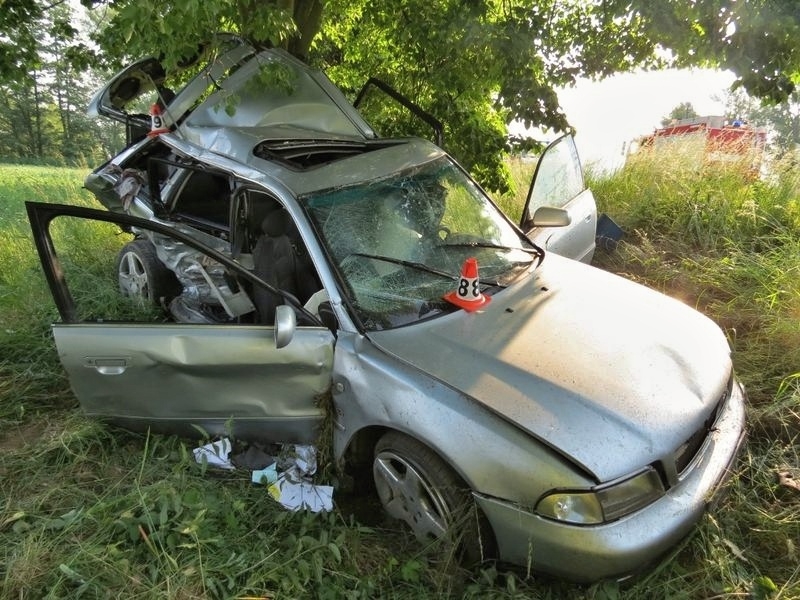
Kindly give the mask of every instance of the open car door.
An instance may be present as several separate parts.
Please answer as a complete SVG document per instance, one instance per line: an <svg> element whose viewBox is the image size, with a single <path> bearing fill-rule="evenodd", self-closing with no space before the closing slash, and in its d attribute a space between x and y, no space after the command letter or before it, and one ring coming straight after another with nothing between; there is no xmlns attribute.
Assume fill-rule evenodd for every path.
<svg viewBox="0 0 800 600"><path fill-rule="evenodd" d="M537 245L555 253L587 263L591 262L594 253L597 222L597 208L592 192L586 187L582 169L573 137L569 133L557 139L550 144L539 159L522 214L520 226ZM571 224L561 227L542 227L536 225L536 211L545 207L566 209Z"/></svg>
<svg viewBox="0 0 800 600"><path fill-rule="evenodd" d="M225 255L204 246L176 229L127 215L73 206L28 202L26 208L43 269L62 319L51 326L60 359L84 412L135 430L148 430L197 436L199 427L212 436L231 433L243 439L291 442L313 442L323 415L318 398L329 390L334 350L334 334L300 306L281 306L283 316L297 314L312 326L276 318L276 325L263 325L246 316L219 323L180 323L168 317L160 305L124 295L119 292L115 259L120 248L133 237L129 230L167 237L191 251L201 253L195 262L228 286L248 294L258 285L267 290L271 287ZM165 267L157 276L170 276Z"/></svg>

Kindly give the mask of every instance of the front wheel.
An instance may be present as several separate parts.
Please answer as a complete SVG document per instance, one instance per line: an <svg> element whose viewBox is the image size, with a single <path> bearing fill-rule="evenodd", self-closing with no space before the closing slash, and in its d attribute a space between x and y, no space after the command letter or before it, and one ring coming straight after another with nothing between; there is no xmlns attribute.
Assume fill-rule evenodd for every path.
<svg viewBox="0 0 800 600"><path fill-rule="evenodd" d="M423 542L442 540L447 550L455 552L458 559L466 563L476 563L492 553L493 541L484 517L477 508L467 486L449 466L433 451L414 439L394 431L385 434L376 445L373 466L373 475L380 502L390 515L407 523L416 537Z"/></svg>
<svg viewBox="0 0 800 600"><path fill-rule="evenodd" d="M166 267L158 258L155 248L147 239L136 239L124 245L117 256L116 267L120 292L123 296L135 298L157 304L162 300L168 301L180 293L180 285L173 272Z"/></svg>

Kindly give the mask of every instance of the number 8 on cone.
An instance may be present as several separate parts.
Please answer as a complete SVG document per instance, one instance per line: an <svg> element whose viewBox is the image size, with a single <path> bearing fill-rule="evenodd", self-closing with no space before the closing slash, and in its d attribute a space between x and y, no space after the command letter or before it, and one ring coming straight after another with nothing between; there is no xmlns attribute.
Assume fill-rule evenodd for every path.
<svg viewBox="0 0 800 600"><path fill-rule="evenodd" d="M467 258L462 267L461 274L456 290L450 292L444 296L444 299L470 312L474 311L486 305L491 301L491 297L483 295L480 290L478 274L478 264L476 258Z"/></svg>

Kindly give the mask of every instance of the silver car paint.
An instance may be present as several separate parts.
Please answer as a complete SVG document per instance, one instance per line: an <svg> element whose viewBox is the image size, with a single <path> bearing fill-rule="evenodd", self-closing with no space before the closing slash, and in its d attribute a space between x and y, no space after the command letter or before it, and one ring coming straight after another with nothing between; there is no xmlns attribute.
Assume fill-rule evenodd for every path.
<svg viewBox="0 0 800 600"><path fill-rule="evenodd" d="M443 151L420 140L297 172L251 154L252 145L270 135L300 137L311 135L295 127L240 128L187 119L159 142L233 175L242 183L270 191L294 218L340 323L336 339L322 328L297 327L291 344L277 351L270 326L191 325L146 327L107 324L55 325L56 340L78 397L100 412L121 400L108 393L109 383L128 370L151 380L144 386L151 397L136 415L119 415L132 422L155 417L170 426L170 401L153 405L152 398L169 396L214 433L222 433L228 415L219 417L220 400L232 399L231 382L237 399L235 425L274 439L310 439L322 413L312 398L330 388L334 401L334 454L340 460L361 430L399 429L433 448L468 483L498 536L501 558L574 578L578 564L583 580L615 576L666 551L697 519L741 442L743 410L741 394L734 393L704 449L660 501L615 522L593 527L578 527L536 516L532 507L550 489L589 489L667 458L702 423L724 391L731 371L728 347L716 326L676 301L549 253L542 266L497 295L481 314L458 312L403 328L366 334L358 331L344 303L337 281L296 197L317 190L352 184L441 156ZM192 105L191 97L207 89L210 81L200 81L169 105L175 112ZM154 140L144 140L112 161L117 165ZM141 383L138 379L122 402L138 403ZM118 335L128 327L142 331L120 346ZM138 201L133 212L154 220L152 212ZM230 350L232 363L218 360Z"/></svg>
<svg viewBox="0 0 800 600"><path fill-rule="evenodd" d="M401 144L390 146L379 151L369 152L331 162L313 169L303 170L288 168L276 161L267 161L248 152L241 163L226 158L232 147L251 144L262 138L250 131L231 127L221 128L213 127L198 129L187 127L187 141L174 134L162 135L161 139L177 150L199 157L213 164L239 171L244 178L265 183L270 181L291 191L293 196L301 196L316 191L361 183L381 176L399 172L435 159L444 155L444 151L431 143L421 139L406 140ZM241 171L243 164L249 166L251 171Z"/></svg>
<svg viewBox="0 0 800 600"><path fill-rule="evenodd" d="M745 397L737 383L732 394L715 424L713 431L680 482L654 503L617 521L594 526L573 526L539 517L526 507L497 498L475 494L477 502L492 524L500 547L499 552L503 559L516 564L529 564L531 568L578 581L595 581L599 579L630 575L632 564L642 568L660 559L690 533L704 512L717 496L720 487L730 476L733 463L744 440L745 418Z"/></svg>
<svg viewBox="0 0 800 600"><path fill-rule="evenodd" d="M73 391L88 415L105 417L125 426L192 434L192 423L213 435L225 435L231 424L240 436L313 442L323 414L315 399L329 390L333 357L333 337L326 328L300 328L289 347L276 349L271 328L235 325L57 323L52 328L62 365L68 374ZM224 409L219 408L224 398Z"/></svg>
<svg viewBox="0 0 800 600"><path fill-rule="evenodd" d="M492 302L479 314L458 312L410 327L368 334L376 345L467 394L546 443L565 452L602 482L616 479L671 454L686 441L687 433L699 429L724 393L732 369L727 342L718 327L707 318L679 302L621 278L551 254L538 270L511 288L495 295Z"/></svg>
<svg viewBox="0 0 800 600"><path fill-rule="evenodd" d="M446 382L381 349L363 335L340 332L332 358L333 341L327 329L298 327L291 344L277 351L270 327L161 325L151 326L97 323L53 326L59 348L76 392L90 413L93 400L99 414L108 415L109 408L142 403L135 413L117 419L141 426L154 414L173 429L192 420L212 426L210 433L222 433L225 419L220 417L220 399L231 399L230 383L240 384L233 396L242 402L232 411L234 431L267 439L308 439L322 414L310 396L332 385L335 416L334 448L337 459L343 455L350 440L364 427L399 428L432 447L465 479L496 533L503 559L573 578L587 580L624 574L633 566L657 558L693 526L736 453L743 431L743 397L737 385L702 450L665 497L627 517L601 526L581 527L543 519L532 512L537 500L551 489L589 489L600 482L561 453L540 442L515 420L519 413L501 414L466 392L473 380ZM495 295L492 305L505 314L515 301L543 289L535 270L512 287ZM483 340L486 330L474 325L495 317L487 311L470 316L460 311L440 319L456 341L465 330ZM571 261L556 258L573 269L566 276L547 279L551 286L568 286L571 279L595 273L598 280L614 287L613 278ZM674 301L654 293L645 296L652 315L681 314ZM130 368L130 374L140 373L134 384L127 386L131 398L120 397L122 377ZM385 344L389 333L407 334L425 323L369 336ZM499 343L520 333L501 327L488 343ZM702 329L713 328L689 309L681 316ZM718 336L711 336L708 353L728 355ZM283 402L296 383L304 390L295 405ZM574 560L588 560L576 575ZM528 341L527 352L537 352L536 341ZM189 410L175 418L176 408L190 406ZM297 372L301 364L308 364L311 372ZM229 365L222 360L227 352L232 352ZM248 359L253 365L237 372Z"/></svg>
<svg viewBox="0 0 800 600"><path fill-rule="evenodd" d="M595 238L597 227L597 211L596 202L591 190L586 188L563 207L570 216L571 223L568 227L554 228L548 227L542 228L536 227L527 232L528 237L533 241L550 252L563 256L569 257L587 264L591 264L595 250Z"/></svg>
<svg viewBox="0 0 800 600"><path fill-rule="evenodd" d="M552 270L543 268L509 290L496 294L483 314L458 313L414 326L369 334L340 336L336 352L333 384L336 412L335 454L341 455L358 428L376 426L403 430L437 450L469 485L497 535L501 559L573 579L580 563L580 580L588 581L627 574L631 564L642 565L657 559L691 530L726 474L744 437L744 398L738 383L722 408L713 432L695 459L663 497L646 508L620 520L597 526L576 526L545 519L532 512L538 498L554 489L587 489L672 456L686 434L708 418L714 404L724 396L730 373L730 360L724 338L714 323L677 301L569 260L547 257ZM583 328L579 311L564 296L572 285L582 291L601 282L607 287L603 298L592 297L599 307L586 318L591 320L610 307L608 317L617 327L622 320L633 326L590 353L581 350L578 338L569 357L558 350L565 337L556 323ZM535 370L557 369L543 387L525 366L526 356L541 360ZM647 439L634 432L631 424L609 412L611 406L619 407L627 418L638 419ZM532 323L497 328L498 314ZM665 344L651 343L663 328L672 328L681 323ZM641 408L624 388L637 382L643 396ZM560 300L531 307L536 293ZM640 357L616 361L632 347L644 350ZM588 394L584 399L564 389L570 383ZM689 362L675 361L676 355L689 347ZM516 389L497 378L501 373L517 383ZM644 315L631 318L631 307ZM513 366L500 361L513 356ZM643 325L654 334L641 335ZM598 376L597 386L592 386L591 376Z"/></svg>
<svg viewBox="0 0 800 600"><path fill-rule="evenodd" d="M639 387L635 392L626 394L622 402L634 408L639 401L638 392L646 392L646 398L653 404L639 414L639 422L643 421L649 411L658 410L666 416L672 401L666 389L659 395L647 385L647 379L654 383L662 379L652 380L653 369L648 370L643 381L635 369L626 368L620 375L618 369L627 361L615 362L626 356L626 340L621 338L621 334L632 335L636 333L622 328L614 321L601 317L604 311L609 310L626 320L651 305L654 298L672 313L701 322L718 344L725 357L720 369L713 369L718 398L730 372L730 364L724 339L716 326L703 317L674 301L636 285L626 283L620 279L615 286L608 286L612 276L588 269L571 277L568 283L559 272L573 270L573 264L550 254L537 278L545 277L544 273L555 273L561 280L558 290L550 290L549 296L556 294L563 296L563 289L576 288L569 306L564 302L565 309L557 315L548 315L547 320L557 323L566 318L570 330L582 332L582 337L575 339L571 350L564 350L563 365L551 365L552 379L560 375L557 369L563 369L565 365L575 365L568 370L577 372L586 367L594 374L589 381L595 384L605 379L605 385L613 385L611 397L607 402L612 403L617 401L614 394L639 380ZM334 308L344 331L354 332L355 328L344 307L333 276L327 267L326 259L316 243L313 232L309 229L285 182L293 188L304 190L315 190L326 185L332 187L349 184L358 179L363 179L363 174L357 177L346 159L309 173L290 172L281 166L254 158L250 161L264 165L263 171L245 167L235 162L207 151L200 151L201 157L210 164L233 171L239 177L262 185L272 190L294 215L300 231L317 265L321 279L332 298ZM393 171L399 163L403 167L441 156L442 151L427 142L417 141L409 144L359 157L359 167L374 176ZM420 346L414 338L426 327L439 328L439 323L446 319L458 320L466 318L466 323L473 323L470 316L457 313L452 316L439 319L430 325L420 324L414 327L387 332L370 334L374 341L392 348L395 354L406 360L402 350L396 348L397 343L424 352L427 346ZM594 412L577 400L570 404L583 414L583 418L575 418L582 428L593 431L592 420L599 419L605 422L612 418L617 426L632 432L632 424L628 424L626 419L609 416L610 405L602 409L596 407ZM550 337L545 340L537 333L531 341L532 347L521 351L517 348L513 352L519 356L526 356L539 350L538 355L546 357L569 337L563 331L550 331ZM546 421L539 422L533 415L527 417L528 429L556 446L563 442L569 446L570 432L558 431L545 432L543 423L555 420L555 413ZM570 352L587 347L596 347L595 353L614 349L613 357L602 362L601 378L597 378L598 362L590 360L580 367L576 363L576 356ZM478 395L483 402L489 396L494 410L500 413L520 413L521 404L507 400L505 395L489 389ZM615 475L622 475L648 462L636 462L642 453L639 449L635 452L610 453L605 455L609 462L622 459L627 462L614 468ZM648 314L636 323L638 331L652 329L653 340L657 338L658 332L653 329L670 320L667 314ZM695 419L689 431L693 431L700 416L697 410L708 410L708 406L697 400L696 411L690 416L677 414L685 426L687 419ZM468 341L461 350L462 362L471 371L471 364L476 358L477 351L470 350ZM168 142L178 150L188 152L193 147L172 135L162 136L162 141ZM580 461L591 471L597 470L599 474L612 474L612 469L607 466L601 469L598 465L588 466L592 462L587 458ZM529 283L534 286L522 293L526 304L536 303L536 284ZM660 442L666 446L659 449L666 453L685 440L670 439ZM624 295L634 293L637 300L629 303L619 299L618 294ZM220 131L205 131L210 137L203 140L211 145ZM653 446L651 441L639 439L629 444L636 449L641 442L646 446ZM503 343L497 332L489 333L497 347ZM566 415L573 420L570 410L565 407L558 413L562 418ZM582 454L580 444L573 443L576 458ZM514 387L498 376L493 383ZM575 391L563 390L559 393L569 393L571 398L581 398ZM454 352L459 344L454 340L446 352ZM518 329L521 318L517 315L520 321L514 320L510 326L512 330ZM581 315L590 315L594 317L580 322L576 320ZM549 306L559 307L563 301L560 297L558 302L549 302ZM428 365L436 363L426 359L414 361ZM464 382L458 381L451 384L462 390ZM676 383L685 381L685 376L678 373ZM654 446L646 454L651 458L657 450ZM697 334L692 324L689 338ZM519 344L517 338L509 336L509 341ZM600 296L609 297L605 304L600 300ZM483 356L480 360L496 360L492 357ZM488 323L493 320L485 318L479 322ZM607 373L618 373L609 379ZM672 371L677 370L673 360ZM585 336L592 336L593 340L587 340ZM546 283L542 280L540 285L546 287ZM556 266L550 266L556 262L562 263ZM453 324L453 332L458 329ZM442 376L435 372L434 377ZM490 327L497 327L494 322Z"/></svg>
<svg viewBox="0 0 800 600"><path fill-rule="evenodd" d="M367 427L379 427L398 430L410 435L436 450L472 488L487 494L532 504L551 486L588 486L595 482L569 460L537 442L518 426L491 411L459 389L438 380L406 362L384 352L361 335L339 336L334 362L333 395L337 412L334 446L336 456L341 456L360 429ZM530 477L533 464L541 477Z"/></svg>
<svg viewBox="0 0 800 600"><path fill-rule="evenodd" d="M167 125L191 122L202 127L214 122L222 123L229 120L226 110L228 101L239 94L247 95L247 76L265 66L278 65L287 70L290 77L303 77L314 83L313 89L321 93L325 102L316 105L307 103L281 107L280 115L270 119L274 124L294 123L301 128L308 123L314 123L312 130L334 135L346 130L362 139L376 138L376 134L324 73L310 67L282 49L269 49L258 52L243 40L221 33L217 39L223 43L233 42L232 47L218 55L178 92L165 108L164 119ZM124 122L131 118L149 125L149 118L145 115L127 115L120 106L114 106L114 93L119 83L129 77L136 78L139 82L137 94L140 99L146 94L156 94L156 85L148 73L138 73L138 66L146 63L151 59L143 59L127 67L112 77L106 85L97 92L89 104L88 113L94 117L101 115ZM262 104L255 111L243 104L241 115L249 115L258 121L271 113L262 96ZM325 128L325 120L314 120L314 114L322 112L330 116L327 120L331 127ZM201 108L195 118L195 108Z"/></svg>

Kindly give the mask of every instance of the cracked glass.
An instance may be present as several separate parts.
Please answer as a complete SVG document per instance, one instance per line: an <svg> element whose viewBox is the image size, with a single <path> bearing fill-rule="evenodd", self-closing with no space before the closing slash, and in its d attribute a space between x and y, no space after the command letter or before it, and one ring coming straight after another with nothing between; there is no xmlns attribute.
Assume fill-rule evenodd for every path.
<svg viewBox="0 0 800 600"><path fill-rule="evenodd" d="M516 230L486 196L458 167L444 156L428 163L378 179L309 195L303 199L306 209L340 276L351 304L367 330L385 329L408 324L455 310L443 297L455 287L465 260L474 256L478 261L483 293L495 293L531 266L539 251Z"/></svg>

